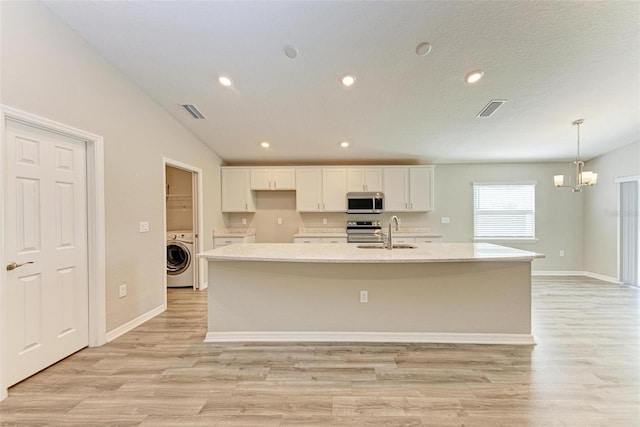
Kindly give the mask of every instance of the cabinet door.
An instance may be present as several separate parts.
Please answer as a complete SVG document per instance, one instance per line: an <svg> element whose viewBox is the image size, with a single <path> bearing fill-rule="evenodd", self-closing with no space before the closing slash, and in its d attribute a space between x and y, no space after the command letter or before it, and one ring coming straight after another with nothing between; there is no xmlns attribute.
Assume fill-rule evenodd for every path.
<svg viewBox="0 0 640 427"><path fill-rule="evenodd" d="M413 211L428 211L433 210L433 168L423 168L413 167L409 169L410 174L409 201L409 209Z"/></svg>
<svg viewBox="0 0 640 427"><path fill-rule="evenodd" d="M409 244L416 243L416 239L412 237L396 237L392 236L393 244Z"/></svg>
<svg viewBox="0 0 640 427"><path fill-rule="evenodd" d="M258 169L252 168L250 172L250 180L251 184L250 186L251 190L268 190L272 189L271 169Z"/></svg>
<svg viewBox="0 0 640 427"><path fill-rule="evenodd" d="M255 204L250 189L250 178L248 169L222 169L221 174L221 180L222 212L255 212Z"/></svg>
<svg viewBox="0 0 640 427"><path fill-rule="evenodd" d="M214 238L214 248L217 248L226 246L237 243L241 243L243 239L241 238L243 237L218 237Z"/></svg>
<svg viewBox="0 0 640 427"><path fill-rule="evenodd" d="M318 168L311 168L307 169L296 169L296 210L300 212L313 212L321 210L322 174L322 170Z"/></svg>
<svg viewBox="0 0 640 427"><path fill-rule="evenodd" d="M282 190L296 190L295 179L295 169L273 169L272 172L272 177L273 189Z"/></svg>
<svg viewBox="0 0 640 427"><path fill-rule="evenodd" d="M347 168L347 191L352 192L359 192L363 191L374 192L383 192L383 168L362 168Z"/></svg>
<svg viewBox="0 0 640 427"><path fill-rule="evenodd" d="M322 242L322 238L316 237L295 237L293 242L297 244L302 243L320 243Z"/></svg>
<svg viewBox="0 0 640 427"><path fill-rule="evenodd" d="M383 192L383 168L366 168L364 171L364 185L365 191L374 192Z"/></svg>
<svg viewBox="0 0 640 427"><path fill-rule="evenodd" d="M322 207L324 211L341 212L346 212L346 169L342 168L332 168L330 169L323 169L322 173L323 177L322 186Z"/></svg>
<svg viewBox="0 0 640 427"><path fill-rule="evenodd" d="M322 243L347 243L347 238L345 237L323 237L322 239Z"/></svg>
<svg viewBox="0 0 640 427"><path fill-rule="evenodd" d="M408 168L384 168L384 184L385 206L385 211L394 212L400 212L409 210L408 199L408 195L409 177Z"/></svg>
<svg viewBox="0 0 640 427"><path fill-rule="evenodd" d="M347 168L347 192L359 192L366 191L365 188L364 178L365 176L365 168Z"/></svg>
<svg viewBox="0 0 640 427"><path fill-rule="evenodd" d="M435 237L417 237L416 239L415 237L416 243L439 243L441 242L441 238Z"/></svg>

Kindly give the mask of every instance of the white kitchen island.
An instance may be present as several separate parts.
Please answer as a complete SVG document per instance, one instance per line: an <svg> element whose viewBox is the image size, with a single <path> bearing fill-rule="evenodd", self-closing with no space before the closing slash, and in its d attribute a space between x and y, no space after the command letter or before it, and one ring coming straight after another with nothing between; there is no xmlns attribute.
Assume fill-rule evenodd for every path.
<svg viewBox="0 0 640 427"><path fill-rule="evenodd" d="M454 243L434 243L418 244L412 249L382 249L360 248L355 244L301 244L237 244L199 254L209 261L208 324L207 342L253 341L333 341L534 344L531 328L531 262L541 254L490 244ZM369 302L360 302L364 290Z"/></svg>

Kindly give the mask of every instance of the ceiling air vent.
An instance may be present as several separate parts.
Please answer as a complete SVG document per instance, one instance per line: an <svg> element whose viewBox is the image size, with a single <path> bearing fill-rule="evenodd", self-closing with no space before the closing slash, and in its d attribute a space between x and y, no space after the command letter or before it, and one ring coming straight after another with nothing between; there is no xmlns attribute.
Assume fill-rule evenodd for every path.
<svg viewBox="0 0 640 427"><path fill-rule="evenodd" d="M198 119L206 119L194 105L187 104L183 104L185 105L182 105L185 109L193 118Z"/></svg>
<svg viewBox="0 0 640 427"><path fill-rule="evenodd" d="M477 117L489 117L507 101L508 100L492 100L478 113Z"/></svg>

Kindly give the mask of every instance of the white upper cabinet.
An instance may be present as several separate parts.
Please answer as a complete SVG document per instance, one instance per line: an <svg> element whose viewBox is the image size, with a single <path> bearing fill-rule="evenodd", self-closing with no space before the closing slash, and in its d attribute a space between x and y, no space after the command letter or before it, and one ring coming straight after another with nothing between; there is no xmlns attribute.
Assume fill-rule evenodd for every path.
<svg viewBox="0 0 640 427"><path fill-rule="evenodd" d="M384 180L385 210L392 212L403 212L407 211L422 212L433 210L433 184L434 166L427 166L425 167L396 167L384 169Z"/></svg>
<svg viewBox="0 0 640 427"><path fill-rule="evenodd" d="M392 166L370 167L366 166L336 167L293 167L221 167L222 193L222 212L255 212L255 190L296 190L296 210L300 212L346 212L346 193L352 191L385 192L385 210L391 212L424 212L433 210L434 166Z"/></svg>
<svg viewBox="0 0 640 427"><path fill-rule="evenodd" d="M327 169L323 169L323 186L322 193L323 197L322 210L324 211L339 212L346 212L346 169L342 168L329 168Z"/></svg>
<svg viewBox="0 0 640 427"><path fill-rule="evenodd" d="M296 210L300 212L310 212L321 211L322 195L322 168L305 168L296 170Z"/></svg>
<svg viewBox="0 0 640 427"><path fill-rule="evenodd" d="M411 211L429 211L433 210L433 194L434 190L433 183L434 170L433 167L411 167L409 170L409 207Z"/></svg>
<svg viewBox="0 0 640 427"><path fill-rule="evenodd" d="M342 212L346 211L346 170L343 168L302 168L296 170L296 210L300 212Z"/></svg>
<svg viewBox="0 0 640 427"><path fill-rule="evenodd" d="M385 211L396 212L408 211L409 207L408 200L409 196L408 192L409 186L409 175L408 168L403 167L401 168L384 168L384 196L385 194L384 207Z"/></svg>
<svg viewBox="0 0 640 427"><path fill-rule="evenodd" d="M250 170L246 168L223 168L221 171L221 180L222 212L255 212L255 203L254 194L250 190Z"/></svg>
<svg viewBox="0 0 640 427"><path fill-rule="evenodd" d="M251 190L295 190L295 169L291 168L250 168L251 180Z"/></svg>
<svg viewBox="0 0 640 427"><path fill-rule="evenodd" d="M359 192L363 191L376 192L383 192L383 168L352 167L347 169L347 192Z"/></svg>

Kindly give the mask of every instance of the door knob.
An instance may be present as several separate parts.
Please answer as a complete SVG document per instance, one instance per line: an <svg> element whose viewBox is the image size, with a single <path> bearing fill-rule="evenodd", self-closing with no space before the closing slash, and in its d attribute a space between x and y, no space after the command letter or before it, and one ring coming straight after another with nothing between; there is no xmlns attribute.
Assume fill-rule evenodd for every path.
<svg viewBox="0 0 640 427"><path fill-rule="evenodd" d="M27 262L20 264L15 263L17 262L12 262L8 264L7 263L6 270L9 271L10 271L22 266L26 264L33 264L33 262Z"/></svg>

